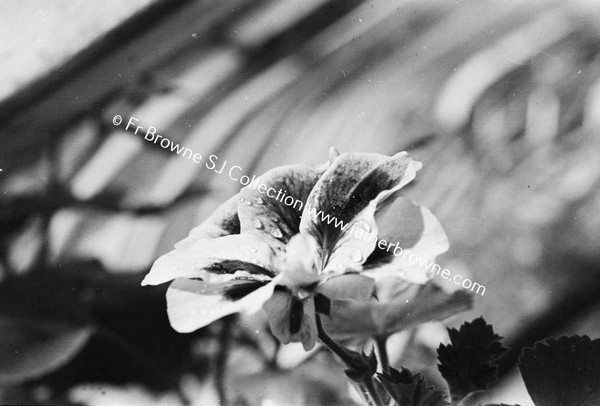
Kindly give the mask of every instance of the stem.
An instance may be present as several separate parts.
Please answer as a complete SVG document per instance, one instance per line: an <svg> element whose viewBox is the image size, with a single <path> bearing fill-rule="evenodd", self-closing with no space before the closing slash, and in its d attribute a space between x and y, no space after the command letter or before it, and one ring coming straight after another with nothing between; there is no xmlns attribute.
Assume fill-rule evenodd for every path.
<svg viewBox="0 0 600 406"><path fill-rule="evenodd" d="M387 337L378 337L374 339L378 351L379 359L382 369L384 373L388 374L390 370L389 358L388 356L386 342L387 344Z"/></svg>
<svg viewBox="0 0 600 406"><path fill-rule="evenodd" d="M227 360L227 355L230 343L230 336L233 318L231 317L224 317L219 335L220 347L215 358L216 369L215 374L215 385L219 400L220 405L229 405L229 404L225 387L225 372Z"/></svg>
<svg viewBox="0 0 600 406"><path fill-rule="evenodd" d="M381 399L377 391L371 378L365 378L362 382L358 383L360 389L362 394L366 401L368 406L385 406L385 403Z"/></svg>
<svg viewBox="0 0 600 406"><path fill-rule="evenodd" d="M360 366L356 364L355 360L350 357L348 353L327 335L325 331L323 330L320 318L317 314L316 318L316 322L318 331L318 336L321 341L350 367L355 368L360 368Z"/></svg>
<svg viewBox="0 0 600 406"><path fill-rule="evenodd" d="M323 329L319 315L316 316L316 321L319 339L333 352L346 363L347 366L353 369L361 369L364 367L355 361L344 349L328 336ZM372 377L368 376L354 382L358 387L358 392L362 395L368 406L385 406L385 403L381 400L373 382Z"/></svg>

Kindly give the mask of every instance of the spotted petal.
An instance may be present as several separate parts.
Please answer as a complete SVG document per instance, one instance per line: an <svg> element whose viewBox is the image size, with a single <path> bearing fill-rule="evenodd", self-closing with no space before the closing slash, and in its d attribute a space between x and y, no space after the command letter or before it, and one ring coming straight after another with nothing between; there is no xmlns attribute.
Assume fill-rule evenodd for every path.
<svg viewBox="0 0 600 406"><path fill-rule="evenodd" d="M239 194L236 194L222 204L206 219L199 225L190 231L188 237L176 244L176 247L183 248L187 248L193 245L200 239L213 238L221 237L227 235L240 233L240 223L237 211L237 203L239 199Z"/></svg>
<svg viewBox="0 0 600 406"><path fill-rule="evenodd" d="M182 333L191 332L203 327L227 315L240 312L251 314L257 312L270 297L273 293L275 282L268 283L253 281L240 281L217 285L195 280L185 279L176 279L167 290L167 307L170 323L175 330Z"/></svg>
<svg viewBox="0 0 600 406"><path fill-rule="evenodd" d="M333 271L357 268L356 263L362 264L375 248L377 231L377 226L374 216L379 203L414 179L416 172L422 165L415 161L404 151L391 157L379 154L358 153L342 154L336 158L316 184L309 197L305 208L299 230L315 236L321 249L318 260L322 269L328 268ZM373 238L357 238L353 232L354 224L358 224L369 233L373 234Z"/></svg>
<svg viewBox="0 0 600 406"><path fill-rule="evenodd" d="M143 281L141 285L158 285L179 278L196 278L209 282L217 282L231 279L233 274L237 272L246 275L253 275L253 279L260 280L270 279L277 273L272 264L273 252L268 244L254 236L245 234L237 234L211 239L201 239L185 248L177 248L156 260L149 273Z"/></svg>
<svg viewBox="0 0 600 406"><path fill-rule="evenodd" d="M255 182L243 188L239 194L238 205L238 213L240 221L241 232L257 236L267 242L274 248L280 248L299 232L300 220L303 207L312 189L324 170L324 166L314 167L299 165L290 165L275 168L266 172Z"/></svg>

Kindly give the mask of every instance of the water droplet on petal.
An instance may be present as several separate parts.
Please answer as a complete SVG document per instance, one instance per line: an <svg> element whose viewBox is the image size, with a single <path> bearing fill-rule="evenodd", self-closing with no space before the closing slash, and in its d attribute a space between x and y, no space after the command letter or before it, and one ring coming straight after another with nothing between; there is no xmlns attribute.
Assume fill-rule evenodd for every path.
<svg viewBox="0 0 600 406"><path fill-rule="evenodd" d="M260 205L264 204L264 200L261 197L257 197L255 200L256 203Z"/></svg>
<svg viewBox="0 0 600 406"><path fill-rule="evenodd" d="M356 203L360 203L362 200L361 196L359 195L352 195L351 198L352 201Z"/></svg>
<svg viewBox="0 0 600 406"><path fill-rule="evenodd" d="M257 253L257 249L253 248L250 248L249 251L251 253Z"/></svg>
<svg viewBox="0 0 600 406"><path fill-rule="evenodd" d="M252 224L253 222L253 226L257 229L262 229L264 227L262 223L259 219L253 219Z"/></svg>
<svg viewBox="0 0 600 406"><path fill-rule="evenodd" d="M270 233L273 237L277 238L281 238L283 235L280 229L276 228L271 228Z"/></svg>
<svg viewBox="0 0 600 406"><path fill-rule="evenodd" d="M252 206L252 202L250 200L246 200L244 201L247 206Z"/></svg>
<svg viewBox="0 0 600 406"><path fill-rule="evenodd" d="M279 218L275 216L270 216L271 221L275 222L273 223L277 223L279 222Z"/></svg>
<svg viewBox="0 0 600 406"><path fill-rule="evenodd" d="M240 197L239 200L241 202L245 202L245 199L242 197Z"/></svg>
<svg viewBox="0 0 600 406"><path fill-rule="evenodd" d="M352 255L351 257L354 262L360 262L363 258L363 257L360 251L355 251Z"/></svg>
<svg viewBox="0 0 600 406"><path fill-rule="evenodd" d="M336 205L332 206L331 210L335 213L337 213L341 211L341 207L339 205Z"/></svg>

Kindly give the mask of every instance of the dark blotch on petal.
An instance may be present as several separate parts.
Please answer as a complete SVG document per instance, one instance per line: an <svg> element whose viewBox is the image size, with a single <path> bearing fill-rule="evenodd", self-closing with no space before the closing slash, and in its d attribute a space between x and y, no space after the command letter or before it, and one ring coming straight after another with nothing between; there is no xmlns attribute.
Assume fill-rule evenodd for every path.
<svg viewBox="0 0 600 406"><path fill-rule="evenodd" d="M261 282L253 281L255 282L250 282L242 284L233 285L229 287L224 290L223 294L227 299L232 300L238 300L242 298L251 293L262 286L263 286L268 282Z"/></svg>
<svg viewBox="0 0 600 406"><path fill-rule="evenodd" d="M301 300L294 296L291 303L290 320L290 334L294 335L299 332L302 324L303 314L304 316L303 308L303 304Z"/></svg>
<svg viewBox="0 0 600 406"><path fill-rule="evenodd" d="M260 266L250 263L237 260L225 260L218 262L214 263L211 267L206 269L208 271L212 273L221 274L230 274L235 272L241 270L248 272L248 273L257 275L276 276L273 272Z"/></svg>
<svg viewBox="0 0 600 406"><path fill-rule="evenodd" d="M329 298L322 294L317 293L314 297L315 303L315 308L317 312L328 316L330 315L331 306L331 302Z"/></svg>
<svg viewBox="0 0 600 406"><path fill-rule="evenodd" d="M242 200L238 204L238 211L241 232L255 235L267 242L275 249L279 248L299 232L302 210L311 191L325 169L301 165L289 165L272 169L261 176L255 185L249 185L242 189L239 195ZM249 205L245 202L260 202ZM260 185L264 185L261 190Z"/></svg>

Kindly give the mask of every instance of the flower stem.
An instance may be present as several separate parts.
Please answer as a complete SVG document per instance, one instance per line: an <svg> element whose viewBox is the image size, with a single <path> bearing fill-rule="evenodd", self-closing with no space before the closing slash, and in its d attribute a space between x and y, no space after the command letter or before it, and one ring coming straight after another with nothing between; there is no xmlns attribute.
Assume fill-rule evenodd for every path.
<svg viewBox="0 0 600 406"><path fill-rule="evenodd" d="M229 405L229 403L225 386L225 381L227 358L230 345L230 339L233 321L233 316L223 318L219 334L219 339L220 345L215 358L216 369L215 367L215 384L218 397L221 405Z"/></svg>
<svg viewBox="0 0 600 406"><path fill-rule="evenodd" d="M381 399L377 391L371 378L366 378L360 383L358 385L362 394L366 401L368 406L385 406L385 403Z"/></svg>
<svg viewBox="0 0 600 406"><path fill-rule="evenodd" d="M365 366L352 357L346 350L329 337L322 327L320 317L317 315L316 321L319 339L341 359L345 362L348 367L355 370L359 370L364 369ZM364 376L354 383L358 386L358 390L366 402L367 406L385 406L384 402L381 399L375 387L372 376L368 376Z"/></svg>
<svg viewBox="0 0 600 406"><path fill-rule="evenodd" d="M387 351L387 337L375 337L375 343L378 351L379 359L382 369L383 373L389 373L390 369L389 359Z"/></svg>

